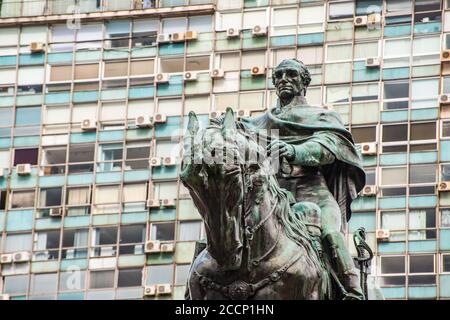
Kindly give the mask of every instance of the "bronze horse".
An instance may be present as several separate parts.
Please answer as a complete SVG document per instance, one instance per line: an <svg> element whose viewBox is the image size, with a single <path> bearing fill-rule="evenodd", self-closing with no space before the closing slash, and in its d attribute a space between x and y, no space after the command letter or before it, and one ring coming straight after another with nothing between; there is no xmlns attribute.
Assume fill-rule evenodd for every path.
<svg viewBox="0 0 450 320"><path fill-rule="evenodd" d="M223 122L212 122L206 129L199 130L199 124L195 113L190 113L187 133L185 139L182 169L180 176L183 183L189 190L190 194L204 221L207 239L207 247L194 259L188 279L187 299L252 299L256 300L271 299L299 299L304 300L333 299L333 290L327 265L323 258L320 240L320 208L315 204L306 202L290 207L290 193L280 187L270 167L269 159L263 149L253 137L237 126L232 109L228 108ZM249 154L258 154L258 161L248 161ZM227 158L225 162L215 161L223 157Z"/></svg>

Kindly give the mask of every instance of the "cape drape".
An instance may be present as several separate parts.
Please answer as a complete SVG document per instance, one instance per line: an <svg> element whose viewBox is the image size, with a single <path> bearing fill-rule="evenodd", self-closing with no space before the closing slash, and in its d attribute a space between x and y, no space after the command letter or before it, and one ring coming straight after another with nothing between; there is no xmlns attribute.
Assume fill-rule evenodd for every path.
<svg viewBox="0 0 450 320"><path fill-rule="evenodd" d="M260 134L260 139L264 136L270 143L270 130L278 129L279 139L288 143L297 145L309 141L317 142L329 151L335 156L336 161L332 164L321 167L327 186L339 205L343 219L345 223L351 218L350 204L365 185L365 176L360 155L357 151L351 134L344 126L338 114L334 111L312 106L303 105L278 112L280 110L275 108L259 116L241 119L241 122L246 129ZM268 130L266 135L262 130Z"/></svg>

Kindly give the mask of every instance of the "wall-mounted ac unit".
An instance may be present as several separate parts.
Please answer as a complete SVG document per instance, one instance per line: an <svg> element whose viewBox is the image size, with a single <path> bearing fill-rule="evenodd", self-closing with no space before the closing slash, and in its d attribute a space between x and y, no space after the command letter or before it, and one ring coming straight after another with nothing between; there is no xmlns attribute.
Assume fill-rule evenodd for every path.
<svg viewBox="0 0 450 320"><path fill-rule="evenodd" d="M209 113L209 119L214 119L220 117L222 114L222 112L218 111L213 111Z"/></svg>
<svg viewBox="0 0 450 320"><path fill-rule="evenodd" d="M237 28L228 28L226 32L226 33L227 38L232 38L239 37L240 33L240 30Z"/></svg>
<svg viewBox="0 0 450 320"><path fill-rule="evenodd" d="M390 235L390 230L386 229L377 229L376 232L376 238L381 241L385 241L389 239Z"/></svg>
<svg viewBox="0 0 450 320"><path fill-rule="evenodd" d="M155 77L155 78L154 82L158 84L168 83L169 81L169 75L166 73L158 73Z"/></svg>
<svg viewBox="0 0 450 320"><path fill-rule="evenodd" d="M166 166L172 166L176 165L177 161L176 162L176 157L164 157L163 160L163 165Z"/></svg>
<svg viewBox="0 0 450 320"><path fill-rule="evenodd" d="M172 292L172 285L170 284L160 284L156 285L157 289L157 293L158 295L162 295L171 294Z"/></svg>
<svg viewBox="0 0 450 320"><path fill-rule="evenodd" d="M30 252L22 251L24 252L16 252L12 254L14 263L15 262L27 262L31 260L31 256Z"/></svg>
<svg viewBox="0 0 450 320"><path fill-rule="evenodd" d="M238 110L237 112L237 116L238 120L240 118L250 117L250 111L248 110Z"/></svg>
<svg viewBox="0 0 450 320"><path fill-rule="evenodd" d="M31 174L31 165L27 163L25 164L18 164L16 167L17 174L22 176L23 175L27 175Z"/></svg>
<svg viewBox="0 0 450 320"><path fill-rule="evenodd" d="M251 75L254 76L264 75L266 71L266 68L263 66L255 66L251 68Z"/></svg>
<svg viewBox="0 0 450 320"><path fill-rule="evenodd" d="M188 41L192 40L196 40L198 39L198 35L197 31L187 31L185 34L185 40L189 40Z"/></svg>
<svg viewBox="0 0 450 320"><path fill-rule="evenodd" d="M152 157L149 161L150 166L153 167L157 167L161 166L161 157Z"/></svg>
<svg viewBox="0 0 450 320"><path fill-rule="evenodd" d="M155 296L156 294L156 286L154 285L150 286L145 286L144 289L144 296Z"/></svg>
<svg viewBox="0 0 450 320"><path fill-rule="evenodd" d="M440 94L439 100L440 104L450 104L450 95L446 94L442 94L441 96Z"/></svg>
<svg viewBox="0 0 450 320"><path fill-rule="evenodd" d="M171 34L171 41L174 42L181 42L185 40L185 34L180 32L176 33Z"/></svg>
<svg viewBox="0 0 450 320"><path fill-rule="evenodd" d="M164 114L160 113L156 113L153 118L154 123L165 123L167 120L167 116Z"/></svg>
<svg viewBox="0 0 450 320"><path fill-rule="evenodd" d="M377 144L375 143L362 143L361 146L361 154L364 155L376 155L377 153Z"/></svg>
<svg viewBox="0 0 450 320"><path fill-rule="evenodd" d="M438 191L442 192L446 192L450 191L450 181L441 181L440 183L439 181L438 187Z"/></svg>
<svg viewBox="0 0 450 320"><path fill-rule="evenodd" d="M81 129L84 131L93 131L97 129L97 123L95 119L91 118L92 119L84 119L81 124Z"/></svg>
<svg viewBox="0 0 450 320"><path fill-rule="evenodd" d="M380 67L381 63L381 60L377 57L370 57L372 58L367 58L365 61L365 66L369 68L378 67Z"/></svg>
<svg viewBox="0 0 450 320"><path fill-rule="evenodd" d="M175 200L173 199L163 199L162 202L162 206L167 207L174 207L175 205Z"/></svg>
<svg viewBox="0 0 450 320"><path fill-rule="evenodd" d="M450 50L445 50L441 52L441 61L444 62L450 61Z"/></svg>
<svg viewBox="0 0 450 320"><path fill-rule="evenodd" d="M152 121L150 117L151 116L145 115L140 115L135 118L135 123L137 127L142 128L151 128L153 125Z"/></svg>
<svg viewBox="0 0 450 320"><path fill-rule="evenodd" d="M259 26L261 25L257 25L252 28L252 35L255 36L263 36L267 35L267 27Z"/></svg>
<svg viewBox="0 0 450 320"><path fill-rule="evenodd" d="M147 201L147 208L160 208L161 204L161 203L159 199L150 199L148 200Z"/></svg>
<svg viewBox="0 0 450 320"><path fill-rule="evenodd" d="M147 241L145 245L145 252L148 253L153 253L160 252L160 241L154 240L156 241Z"/></svg>
<svg viewBox="0 0 450 320"><path fill-rule="evenodd" d="M30 52L33 53L41 53L45 51L45 44L41 42L31 42L30 47Z"/></svg>
<svg viewBox="0 0 450 320"><path fill-rule="evenodd" d="M380 14L378 13L373 13L367 16L367 28L370 30L372 30L380 27L381 25L381 21L382 19Z"/></svg>
<svg viewBox="0 0 450 320"><path fill-rule="evenodd" d="M52 217L61 217L63 211L61 207L56 207L58 208L51 208L49 212L49 215Z"/></svg>
<svg viewBox="0 0 450 320"><path fill-rule="evenodd" d="M366 185L361 192L362 195L365 196L376 196L377 192L377 186L375 185Z"/></svg>
<svg viewBox="0 0 450 320"><path fill-rule="evenodd" d="M224 78L225 73L223 69L214 69L211 73L211 78L216 79L220 79Z"/></svg>
<svg viewBox="0 0 450 320"><path fill-rule="evenodd" d="M160 246L160 251L166 253L174 252L175 248L175 247L174 243L162 243Z"/></svg>
<svg viewBox="0 0 450 320"><path fill-rule="evenodd" d="M159 34L157 37L157 42L160 43L169 43L171 41L170 36L170 34Z"/></svg>
<svg viewBox="0 0 450 320"><path fill-rule="evenodd" d="M13 259L12 254L2 254L0 257L0 263L3 264L9 264L13 262Z"/></svg>
<svg viewBox="0 0 450 320"><path fill-rule="evenodd" d="M189 72L185 72L183 76L183 80L186 81L196 81L198 77L197 72L187 71Z"/></svg>
<svg viewBox="0 0 450 320"><path fill-rule="evenodd" d="M367 26L368 21L368 17L366 16L357 16L355 17L354 18L354 26L358 27L363 26Z"/></svg>

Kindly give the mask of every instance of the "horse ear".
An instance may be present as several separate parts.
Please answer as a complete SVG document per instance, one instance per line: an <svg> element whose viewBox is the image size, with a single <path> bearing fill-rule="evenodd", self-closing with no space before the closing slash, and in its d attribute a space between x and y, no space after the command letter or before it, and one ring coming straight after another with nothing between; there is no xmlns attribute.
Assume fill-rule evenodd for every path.
<svg viewBox="0 0 450 320"><path fill-rule="evenodd" d="M222 132L225 137L233 137L236 133L237 130L235 120L234 113L232 109L233 108L227 107L226 111L223 128L222 127Z"/></svg>
<svg viewBox="0 0 450 320"><path fill-rule="evenodd" d="M194 135L198 132L199 128L199 122L195 112L191 111L190 111L188 116L189 118L187 128L187 130L190 135Z"/></svg>

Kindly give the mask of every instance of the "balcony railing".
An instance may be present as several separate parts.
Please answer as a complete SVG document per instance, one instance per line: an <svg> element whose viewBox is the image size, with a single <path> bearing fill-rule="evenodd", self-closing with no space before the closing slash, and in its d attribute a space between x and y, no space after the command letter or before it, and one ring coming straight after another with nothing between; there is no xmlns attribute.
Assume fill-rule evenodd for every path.
<svg viewBox="0 0 450 320"><path fill-rule="evenodd" d="M2 0L0 3L0 18L29 17L35 17L52 15L71 14L102 12L129 10L141 10L155 8L165 8L169 7L208 4L213 4L214 0Z"/></svg>

